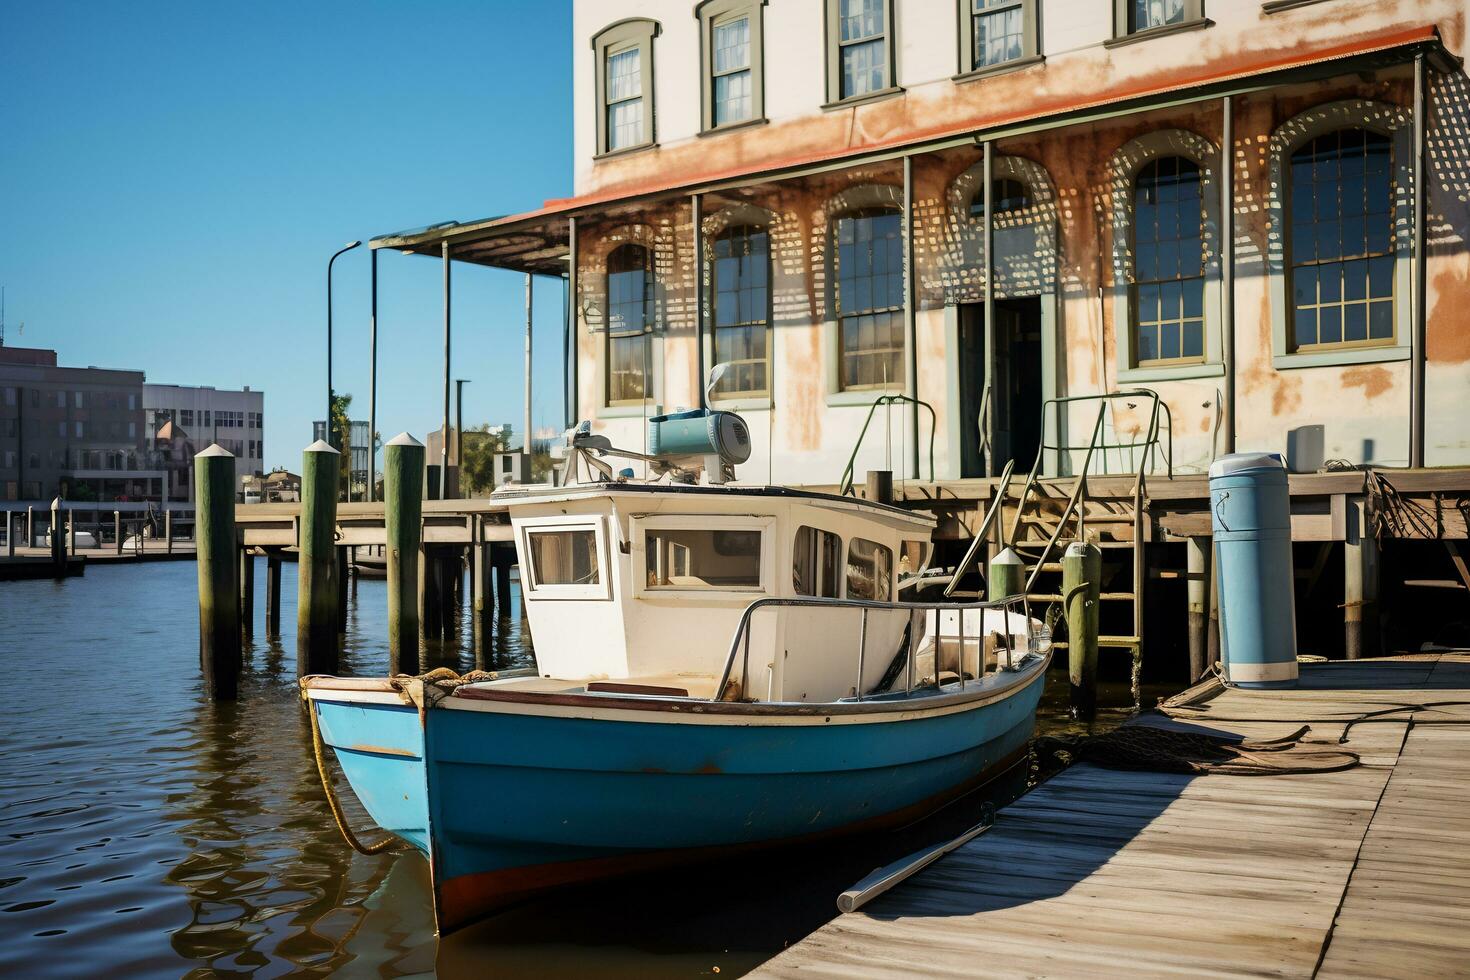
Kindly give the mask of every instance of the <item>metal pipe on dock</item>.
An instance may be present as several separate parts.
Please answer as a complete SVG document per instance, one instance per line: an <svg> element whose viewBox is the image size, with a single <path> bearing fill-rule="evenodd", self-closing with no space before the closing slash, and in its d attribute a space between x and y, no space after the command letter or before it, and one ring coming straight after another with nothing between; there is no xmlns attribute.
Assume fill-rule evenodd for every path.
<svg viewBox="0 0 1470 980"><path fill-rule="evenodd" d="M238 695L238 681L241 664L241 633L239 612L237 538L234 519L234 456L217 445L213 445L195 456L195 531L200 619L200 661L206 691L216 700L234 700Z"/></svg>
<svg viewBox="0 0 1470 980"><path fill-rule="evenodd" d="M1379 631L1378 586L1378 543L1368 523L1364 499L1359 497L1348 499L1346 538L1344 545L1344 649L1347 660L1378 655Z"/></svg>
<svg viewBox="0 0 1470 980"><path fill-rule="evenodd" d="M384 447L385 547L388 613L389 673L418 672L420 666L418 597L422 540L422 495L425 447L405 431L391 440Z"/></svg>
<svg viewBox="0 0 1470 980"><path fill-rule="evenodd" d="M334 673L338 658L335 532L340 453L324 440L317 440L303 452L298 578L298 674Z"/></svg>
<svg viewBox="0 0 1470 980"><path fill-rule="evenodd" d="M1207 672L1208 624L1208 597L1210 586L1208 572L1211 543L1209 538L1191 537L1186 540L1187 572L1186 585L1189 664L1189 681L1193 683L1201 678Z"/></svg>
<svg viewBox="0 0 1470 980"><path fill-rule="evenodd" d="M1068 546L1062 560L1062 591L1068 636L1069 671L1072 715L1076 718L1087 721L1095 718L1100 602L1101 551L1095 544L1079 541Z"/></svg>

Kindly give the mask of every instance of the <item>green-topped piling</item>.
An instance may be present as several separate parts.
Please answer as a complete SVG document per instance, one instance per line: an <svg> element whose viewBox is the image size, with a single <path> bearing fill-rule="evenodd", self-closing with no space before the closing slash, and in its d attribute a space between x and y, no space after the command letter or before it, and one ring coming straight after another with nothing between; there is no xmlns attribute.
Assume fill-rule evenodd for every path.
<svg viewBox="0 0 1470 980"><path fill-rule="evenodd" d="M49 535L50 555L55 576L60 579L65 576L67 561L67 552L65 535L61 525L61 501L58 497L53 500L50 509L50 516Z"/></svg>
<svg viewBox="0 0 1470 980"><path fill-rule="evenodd" d="M337 608L337 572L335 536L340 453L321 439L306 448L303 455L298 577L298 674L335 673L338 657Z"/></svg>
<svg viewBox="0 0 1470 980"><path fill-rule="evenodd" d="M241 636L239 612L237 547L234 514L234 456L216 444L212 445L195 456L195 531L200 619L200 657L205 689L216 700L232 700L237 697L241 657Z"/></svg>
<svg viewBox="0 0 1470 980"><path fill-rule="evenodd" d="M422 444L405 431L387 442L384 448L385 539L388 615L389 673L417 672L420 668L418 595L421 559L423 478L425 450Z"/></svg>
<svg viewBox="0 0 1470 980"><path fill-rule="evenodd" d="M988 565L987 590L987 599L991 602L996 602L1024 593L1025 569L1023 559L1012 549L1007 547L991 559Z"/></svg>
<svg viewBox="0 0 1470 980"><path fill-rule="evenodd" d="M1076 718L1089 721L1095 716L1096 706L1101 564L1101 551L1096 545L1086 542L1074 542L1067 547L1062 560L1062 591L1068 636L1069 672L1072 714Z"/></svg>

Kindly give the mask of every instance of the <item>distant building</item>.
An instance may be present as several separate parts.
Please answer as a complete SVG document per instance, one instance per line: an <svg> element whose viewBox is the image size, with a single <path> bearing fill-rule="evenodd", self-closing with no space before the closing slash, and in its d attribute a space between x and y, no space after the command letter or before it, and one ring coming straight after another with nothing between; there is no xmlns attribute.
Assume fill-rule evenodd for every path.
<svg viewBox="0 0 1470 980"><path fill-rule="evenodd" d="M297 502L300 498L301 477L281 468L277 468L264 477L258 476L245 477L242 483L242 495L244 503L258 503Z"/></svg>
<svg viewBox="0 0 1470 980"><path fill-rule="evenodd" d="M47 501L58 495L66 499L107 501L160 499L166 476L157 459L146 450L143 399L144 376L141 371L60 367L54 350L0 347L0 500Z"/></svg>
<svg viewBox="0 0 1470 980"><path fill-rule="evenodd" d="M351 459L350 495L352 499L365 499L372 459L371 439L369 422L361 420L350 421ZM319 420L313 423L313 441L324 440L335 445L335 440L326 439L326 423Z"/></svg>
<svg viewBox="0 0 1470 980"><path fill-rule="evenodd" d="M147 448L155 454L168 472L168 498L174 500L193 500L192 461L196 453L215 443L235 455L236 489L240 490L244 478L261 476L263 471L264 445L263 417L264 393L247 387L237 390L210 387L144 383L141 387L147 433Z"/></svg>

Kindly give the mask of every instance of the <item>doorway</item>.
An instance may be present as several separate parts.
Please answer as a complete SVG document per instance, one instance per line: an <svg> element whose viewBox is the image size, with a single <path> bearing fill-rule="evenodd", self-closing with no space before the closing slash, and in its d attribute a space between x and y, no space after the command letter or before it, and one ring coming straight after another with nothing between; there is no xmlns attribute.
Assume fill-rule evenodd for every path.
<svg viewBox="0 0 1470 980"><path fill-rule="evenodd" d="M994 469L998 474L1012 458L1018 471L1030 470L1042 445L1043 359L1041 297L995 300L994 431ZM959 307L961 442L961 476L969 477L983 476L985 468L978 422L982 403L985 368L983 304L966 304Z"/></svg>

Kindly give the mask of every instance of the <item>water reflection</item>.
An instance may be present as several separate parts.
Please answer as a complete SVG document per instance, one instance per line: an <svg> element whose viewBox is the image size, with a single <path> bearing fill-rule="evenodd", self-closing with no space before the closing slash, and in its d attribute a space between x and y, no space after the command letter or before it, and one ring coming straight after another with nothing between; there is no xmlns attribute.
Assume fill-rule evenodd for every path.
<svg viewBox="0 0 1470 980"><path fill-rule="evenodd" d="M902 832L568 892L510 911L439 943L434 939L428 869L416 852L359 856L340 839L321 790L295 685L295 565L282 569L282 638L266 637L263 601L257 611L238 703L215 705L200 696L193 563L91 568L83 579L0 585L0 668L11 682L0 751L0 976L97 974L187 976L371 973L381 976L579 973L635 976L700 974L720 965L723 975L738 975L831 918L834 895L877 864L974 822L982 794ZM449 639L425 644L429 664L507 669L533 663L516 588L509 614L476 621L466 579L460 588ZM364 579L351 589L342 671L374 675L386 670L386 582ZM1065 683L1051 683L1042 725L1066 731ZM1003 802L1026 778L1021 771L986 794ZM354 827L371 826L349 792L342 797ZM1107 727L1125 712L1115 709L1096 723ZM1126 702L1124 686L1111 699Z"/></svg>

